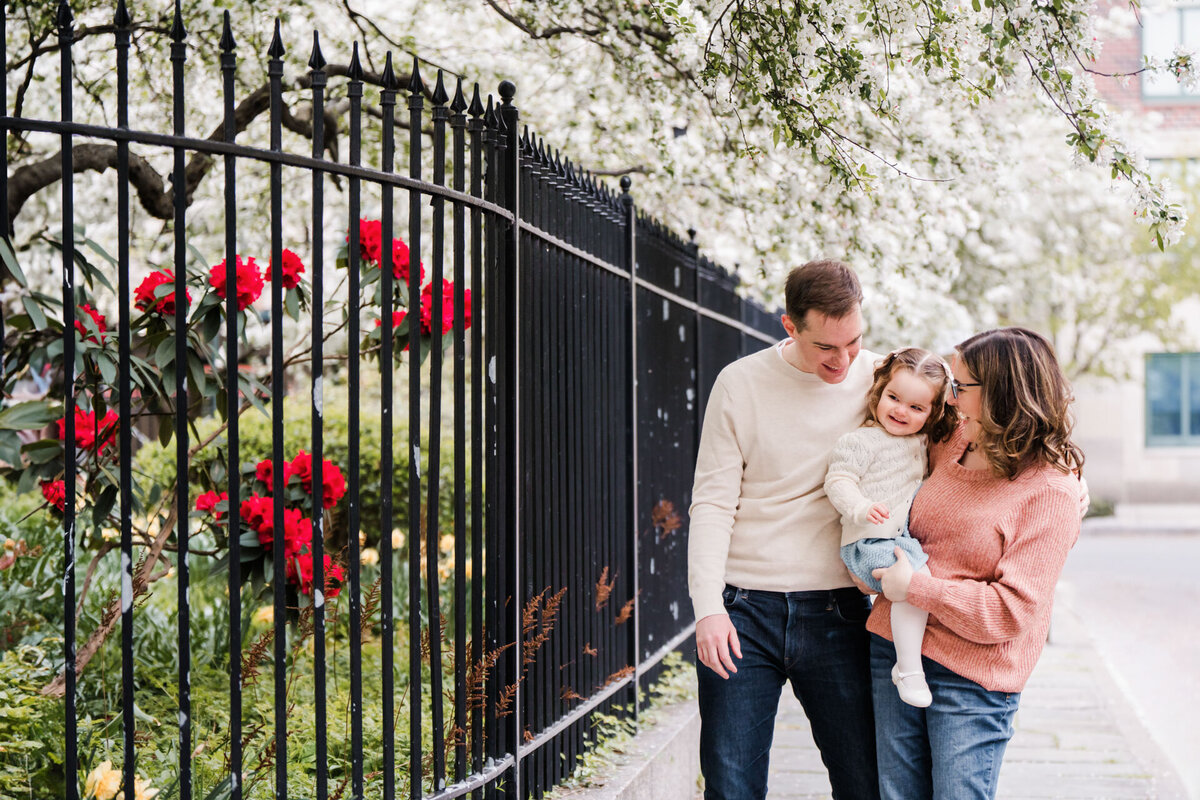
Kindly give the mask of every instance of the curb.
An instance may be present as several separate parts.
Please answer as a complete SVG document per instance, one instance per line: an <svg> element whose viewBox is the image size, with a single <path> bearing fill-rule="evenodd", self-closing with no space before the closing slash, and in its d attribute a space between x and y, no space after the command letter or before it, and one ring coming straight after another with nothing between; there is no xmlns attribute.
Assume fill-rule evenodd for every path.
<svg viewBox="0 0 1200 800"><path fill-rule="evenodd" d="M646 726L620 751L618 764L599 779L603 784L554 792L557 798L585 798L589 800L692 800L696 793L697 779L700 773L699 756L699 711L695 699L656 710L652 724Z"/></svg>

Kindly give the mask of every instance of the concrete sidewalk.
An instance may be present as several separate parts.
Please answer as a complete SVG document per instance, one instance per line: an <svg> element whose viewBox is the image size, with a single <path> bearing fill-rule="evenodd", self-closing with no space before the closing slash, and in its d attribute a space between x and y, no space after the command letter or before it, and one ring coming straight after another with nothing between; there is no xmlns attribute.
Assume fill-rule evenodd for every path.
<svg viewBox="0 0 1200 800"><path fill-rule="evenodd" d="M1051 637L1024 693L1016 722L1016 733L1009 745L1001 773L998 794L1000 798L1156 798L1160 800L1182 800L1187 797L1182 784L1159 748L1154 744L1110 674L1076 615L1060 597L1056 605ZM809 732L807 720L790 691L784 689L771 756L769 798L783 800L831 797L826 773Z"/></svg>

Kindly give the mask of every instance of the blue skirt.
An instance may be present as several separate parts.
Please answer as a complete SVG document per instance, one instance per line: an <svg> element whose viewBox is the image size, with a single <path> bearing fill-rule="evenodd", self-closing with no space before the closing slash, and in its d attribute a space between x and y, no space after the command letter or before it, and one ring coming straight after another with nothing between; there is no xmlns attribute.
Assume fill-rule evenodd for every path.
<svg viewBox="0 0 1200 800"><path fill-rule="evenodd" d="M870 574L874 569L891 567L896 561L894 548L899 547L904 551L914 570L918 570L927 563L928 557L923 551L918 541L911 536L906 526L897 538L871 538L858 540L840 548L840 555L848 570L876 592L883 592L879 581Z"/></svg>

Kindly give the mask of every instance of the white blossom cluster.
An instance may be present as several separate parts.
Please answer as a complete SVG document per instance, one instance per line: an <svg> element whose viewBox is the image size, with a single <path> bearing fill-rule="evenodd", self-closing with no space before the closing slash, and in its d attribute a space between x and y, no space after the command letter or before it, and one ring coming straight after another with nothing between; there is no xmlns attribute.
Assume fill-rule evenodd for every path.
<svg viewBox="0 0 1200 800"><path fill-rule="evenodd" d="M389 48L404 78L415 52L428 82L438 67L494 93L500 78L514 79L522 121L575 163L608 176L631 173L635 202L680 232L695 227L703 253L739 271L745 291L771 306L780 302L783 277L791 267L817 256L843 257L857 268L868 290L869 341L877 346L916 343L945 348L981 326L1012 322L1094 331L1068 337L1083 347L1113 325L1112 299L1153 270L1134 219L1150 226L1150 241L1176 242L1187 222L1180 203L1119 135L1082 68L1097 50L1108 19L1094 23L1083 0L918 2L846 0L811 3L783 38L738 39L726 4L694 0L438 0L352 0L355 18L334 0L292 5L205 0L189 4L189 86L196 98L220 97L216 43L221 10L233 8L242 96L262 85L274 13L282 12L288 86L304 73L315 26L329 63L346 64L352 41L360 41L365 68L379 72ZM161 50L141 53L132 124L156 131L169 127L170 61ZM190 237L200 251L220 254L223 229L220 164L189 210ZM266 246L262 217L267 170L239 164L239 208L247 250ZM100 97L111 91L111 41L99 36L85 47L76 77ZM284 233L291 243L309 237L306 174L287 171ZM89 234L112 239L111 175L76 177L77 189L95 203ZM55 58L45 58L28 96L42 115L54 114ZM25 241L56 217L53 191L36 196L17 229ZM169 224L137 215L148 259L170 252ZM208 134L220 122L220 105L208 98L188 104L188 132ZM114 108L82 102L76 114L112 121ZM326 190L330 217L345 206L344 186ZM265 141L265 114L242 137L249 143ZM146 153L164 175L170 169L170 152ZM326 250L336 249L345 227L328 225ZM311 147L304 139L285 131L285 148ZM738 72L738 65L773 66L786 72ZM344 110L344 90L333 80L330 100ZM20 70L8 70L10 99L23 79ZM30 137L31 146L53 153L55 141ZM738 47L764 49L769 57L748 58ZM9 58L19 48L10 22ZM365 104L378 103L378 92L369 87ZM164 18L172 4L155 0Z"/></svg>

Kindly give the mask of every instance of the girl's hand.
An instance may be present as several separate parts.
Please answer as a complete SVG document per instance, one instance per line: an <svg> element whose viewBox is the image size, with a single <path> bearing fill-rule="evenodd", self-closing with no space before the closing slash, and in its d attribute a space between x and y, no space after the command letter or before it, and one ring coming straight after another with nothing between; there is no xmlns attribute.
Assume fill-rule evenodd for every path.
<svg viewBox="0 0 1200 800"><path fill-rule="evenodd" d="M913 574L913 569L906 554L900 547L895 547L894 551L897 561L890 568L878 568L872 571L872 576L881 582L884 596L893 602L905 602Z"/></svg>
<svg viewBox="0 0 1200 800"><path fill-rule="evenodd" d="M870 508L866 519L873 524L881 524L889 518L889 509L885 503L875 503Z"/></svg>

